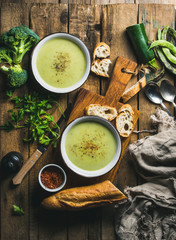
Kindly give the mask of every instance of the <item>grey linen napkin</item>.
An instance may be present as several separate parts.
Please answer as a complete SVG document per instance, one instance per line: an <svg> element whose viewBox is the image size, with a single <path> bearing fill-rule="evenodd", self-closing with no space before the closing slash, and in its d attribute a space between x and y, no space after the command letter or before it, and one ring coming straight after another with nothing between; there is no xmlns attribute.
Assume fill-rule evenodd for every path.
<svg viewBox="0 0 176 240"><path fill-rule="evenodd" d="M144 179L145 183L134 187L128 187L124 190L128 196L129 201L124 205L117 207L115 226L115 230L117 235L117 239L124 240L176 240L176 216L175 212L176 208L176 125L172 117L169 117L165 112L160 109L157 109L155 114L151 116L152 122L158 130L158 133L152 136L146 137L129 146L129 152L137 173Z"/></svg>

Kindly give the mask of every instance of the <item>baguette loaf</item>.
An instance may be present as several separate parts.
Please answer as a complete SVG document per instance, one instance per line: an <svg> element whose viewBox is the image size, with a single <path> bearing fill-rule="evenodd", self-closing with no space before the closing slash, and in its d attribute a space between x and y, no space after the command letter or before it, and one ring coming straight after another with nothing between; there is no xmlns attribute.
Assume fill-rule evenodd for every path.
<svg viewBox="0 0 176 240"><path fill-rule="evenodd" d="M109 79L109 73L108 75L109 67L111 63L110 59L101 59L103 60L98 59L96 60L94 60L91 65L91 71L95 73L95 74L103 77L108 77Z"/></svg>
<svg viewBox="0 0 176 240"><path fill-rule="evenodd" d="M132 133L134 126L134 112L132 108L129 104L125 104L119 109L117 118L116 119L116 127L119 133L122 137L127 137Z"/></svg>
<svg viewBox="0 0 176 240"><path fill-rule="evenodd" d="M88 115L93 115L101 117L107 120L112 121L115 117L116 119L117 113L117 112L116 108L115 108L108 106L104 105L102 106L99 104L91 104L85 108L85 114Z"/></svg>
<svg viewBox="0 0 176 240"><path fill-rule="evenodd" d="M67 189L59 192L47 198L42 201L42 206L45 208L55 210L80 210L88 208L96 207L105 205L119 202L127 199L127 197L120 191L108 180L104 181L104 182L88 186L79 187Z"/></svg>
<svg viewBox="0 0 176 240"><path fill-rule="evenodd" d="M101 42L97 44L94 49L93 56L93 60L95 60L97 58L106 58L110 56L110 47L106 44L107 43Z"/></svg>

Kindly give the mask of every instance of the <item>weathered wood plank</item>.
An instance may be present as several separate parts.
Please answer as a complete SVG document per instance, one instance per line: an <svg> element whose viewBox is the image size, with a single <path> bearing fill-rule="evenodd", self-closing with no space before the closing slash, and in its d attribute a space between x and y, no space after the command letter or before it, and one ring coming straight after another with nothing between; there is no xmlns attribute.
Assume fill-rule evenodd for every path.
<svg viewBox="0 0 176 240"><path fill-rule="evenodd" d="M22 0L20 1L24 1L24 2L29 4L30 3L58 3L58 0Z"/></svg>
<svg viewBox="0 0 176 240"><path fill-rule="evenodd" d="M136 3L141 4L175 4L175 0L136 0Z"/></svg>
<svg viewBox="0 0 176 240"><path fill-rule="evenodd" d="M1 239L6 240L13 238L18 240L19 239L28 239L29 222L28 221L28 178L26 178L21 186L14 188L10 185L12 176L4 178L1 181ZM2 4L0 11L0 25L1 33L3 33L18 25L24 24L29 25L28 19L28 6L19 4ZM0 159L6 154L11 151L16 151L21 153L25 160L28 156L28 144L24 144L22 139L27 136L27 130L22 130L20 131L13 131L9 133L2 131L0 133L0 147L1 145ZM1 117L0 124L3 124L7 119L8 112L7 114L8 109L13 108L13 105L10 104L5 96L6 90L6 85L5 83L6 79L2 73L0 75L0 115ZM26 214L20 218L13 215L12 207L14 204L19 206L23 208ZM27 90L25 86L15 92L15 96L21 94ZM25 60L23 61L23 65L26 69L27 65L27 58L25 55Z"/></svg>
<svg viewBox="0 0 176 240"><path fill-rule="evenodd" d="M16 3L14 4L19 3L19 4L22 3L20 4L27 3L29 4L34 3L58 3L58 0L1 0L0 3L3 3L1 4L6 3Z"/></svg>
<svg viewBox="0 0 176 240"><path fill-rule="evenodd" d="M133 0L91 0L91 4L95 4L106 5L118 4L123 3L135 3L135 1Z"/></svg>
<svg viewBox="0 0 176 240"><path fill-rule="evenodd" d="M121 4L117 5L111 5L103 6L102 27L102 41L106 42L111 47L111 53L110 58L113 64L118 56L123 56L135 61L135 58L133 52L129 43L127 37L125 30L127 26L137 23L137 5L133 4ZM124 156L122 160L118 171L115 178L115 183L119 189L123 190L126 185L130 185L131 186L136 184L136 176L134 171L132 171L127 158ZM113 209L109 210L108 212L106 208L102 210L102 239L107 240L111 235L111 239L115 239L114 227L112 223L114 217L114 213ZM106 79L102 79L101 84L102 88L101 90L104 95L109 81ZM128 103L136 109L137 109L137 98L135 97ZM128 83L127 88L131 85L136 83L137 78L133 77ZM132 135L132 141L137 140L137 136Z"/></svg>
<svg viewBox="0 0 176 240"><path fill-rule="evenodd" d="M55 3L72 4L90 4L94 5L95 4L103 5L110 4L108 5L123 3L133 3L137 4L146 3L154 4L152 3L161 4L175 4L175 0L1 0L1 3L37 3Z"/></svg>
<svg viewBox="0 0 176 240"><path fill-rule="evenodd" d="M54 213L47 214L43 211L39 211L40 203L40 199L36 202L36 195L38 195L42 198L44 194L42 190L38 193L38 175L39 171L45 164L52 163L58 163L59 161L56 149L50 146L45 154L41 158L35 166L30 173L30 183L31 181L30 190L30 204L31 208L30 217L30 226L31 224L30 233L30 238L35 240L36 239L44 239L66 239L67 234L67 230L66 215L60 214L52 214ZM57 32L68 32L68 5L50 4L34 4L31 8L30 20L31 24L31 28L42 38L49 34ZM63 110L67 107L67 94L63 95L57 95L56 98ZM59 109L53 114L56 121L61 115ZM30 155L33 153L37 146L30 147ZM37 88L38 90L42 88Z"/></svg>
<svg viewBox="0 0 176 240"><path fill-rule="evenodd" d="M80 38L85 44L88 48L90 52L91 58L92 56L93 50L96 42L100 41L100 15L101 7L99 6L95 6L95 7L87 5L79 5L71 4L69 7L69 33L74 35ZM85 83L82 87L83 87L92 91L99 93L100 89L100 83L94 75L90 74L90 75ZM69 95L69 101L73 101L74 98L77 91L75 91Z"/></svg>
<svg viewBox="0 0 176 240"><path fill-rule="evenodd" d="M175 15L175 13L174 6L170 5L160 5L154 4L156 5L146 4L142 4L140 5L139 6L139 22L143 22L145 26L146 32L149 39L149 40L153 40L157 38L156 34L159 27L162 30L163 26L169 25L173 27L174 27ZM152 103L146 98L144 93L141 91L139 95L139 108L141 113L139 121L139 129L150 129L151 127L150 115L155 112L155 108L159 106ZM173 77L168 75L165 76L173 81ZM140 134L140 137L146 136L148 134ZM166 17L163 17L163 12ZM172 108L170 103L170 109Z"/></svg>
<svg viewBox="0 0 176 240"><path fill-rule="evenodd" d="M92 57L92 55L95 42L100 41L100 16L101 10L100 6L95 6L95 7L87 5L79 5L71 4L69 7L69 33L77 36L85 43L89 50ZM90 236L92 237L88 239L96 239L95 236L100 235L100 228L99 228L101 220L96 218L96 212L89 212L72 214L72 217L69 218L68 225L68 238L74 240L81 239L86 240ZM86 82L83 87L92 91L99 93L100 89L100 84L99 80L95 76L91 74ZM69 95L69 101L72 102L74 98L77 91ZM97 219L93 222L92 219Z"/></svg>
<svg viewBox="0 0 176 240"><path fill-rule="evenodd" d="M126 27L132 24L136 24L137 20L137 5L133 4L123 4L121 5L108 5L103 7L102 26L102 41L103 41L110 45L111 50L111 54L110 58L112 62L113 65L115 61L115 59L119 56L123 56L132 60L136 60L135 59L131 46L128 41L127 36L125 31ZM106 90L109 83L110 82L106 79L102 79L102 83L101 84L102 88L101 91L103 95ZM130 101L130 103L136 110L137 108L137 100L135 97L134 99ZM132 78L127 86L128 87L136 82L136 78ZM123 186L122 186L122 190L127 183L123 181ZM133 136L133 141L136 140L136 136ZM132 179L129 179L129 183L133 184L132 183ZM122 175L126 175L124 172L120 171ZM128 15L128 18L125 17ZM130 11L130 15L128 14ZM135 184L135 180L134 178L134 182ZM122 163L123 165L123 160Z"/></svg>

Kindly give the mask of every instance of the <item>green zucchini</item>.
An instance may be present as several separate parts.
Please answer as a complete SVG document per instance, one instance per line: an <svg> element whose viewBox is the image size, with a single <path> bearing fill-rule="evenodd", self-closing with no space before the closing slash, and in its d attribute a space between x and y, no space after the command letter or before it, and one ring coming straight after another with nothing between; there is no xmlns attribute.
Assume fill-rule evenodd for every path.
<svg viewBox="0 0 176 240"><path fill-rule="evenodd" d="M156 69L158 69L158 66L157 66L154 53L152 49L149 49L148 42L148 38L145 31L145 27L143 23L140 23L126 28L127 32L132 44L138 60L140 63L147 64Z"/></svg>

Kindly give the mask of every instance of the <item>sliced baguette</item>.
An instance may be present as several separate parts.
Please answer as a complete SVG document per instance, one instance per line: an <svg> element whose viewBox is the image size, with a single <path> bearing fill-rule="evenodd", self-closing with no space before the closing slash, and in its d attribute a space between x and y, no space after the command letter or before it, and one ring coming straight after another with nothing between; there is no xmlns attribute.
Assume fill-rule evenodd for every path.
<svg viewBox="0 0 176 240"><path fill-rule="evenodd" d="M101 117L107 120L111 121L117 117L117 112L116 108L111 107L109 106L103 105L103 106L99 104L91 104L85 108L85 114L88 115L93 115Z"/></svg>
<svg viewBox="0 0 176 240"><path fill-rule="evenodd" d="M108 180L106 180L106 181L92 185L88 186L79 187L63 190L53 195L46 198L42 201L42 206L47 209L56 210L80 210L94 207L98 207L114 203L118 203L119 202L124 201L128 198Z"/></svg>
<svg viewBox="0 0 176 240"><path fill-rule="evenodd" d="M97 58L106 58L110 56L110 47L106 44L107 43L101 42L97 44L94 49L93 56L93 60L95 60Z"/></svg>
<svg viewBox="0 0 176 240"><path fill-rule="evenodd" d="M110 59L101 59L103 60L97 59L96 61L95 59L92 63L91 67L91 71L95 73L95 74L101 76L110 78L109 77L109 73L108 75L109 67L111 63Z"/></svg>
<svg viewBox="0 0 176 240"><path fill-rule="evenodd" d="M119 115L121 113L128 113L133 117L134 116L134 112L130 104L124 104L118 111Z"/></svg>
<svg viewBox="0 0 176 240"><path fill-rule="evenodd" d="M116 127L119 133L122 137L129 137L129 136L132 132L134 128L134 112L132 108L129 104L126 104L120 108L118 112L118 116L116 118Z"/></svg>
<svg viewBox="0 0 176 240"><path fill-rule="evenodd" d="M122 94L122 101L125 103L138 93L140 90L146 86L146 78L144 77L142 78L138 81L138 82L128 89Z"/></svg>

